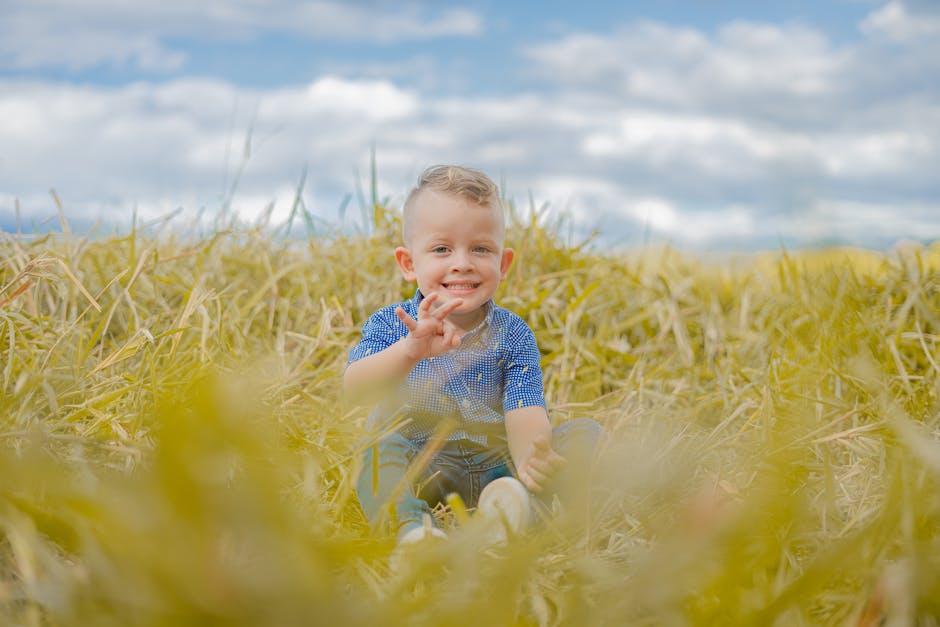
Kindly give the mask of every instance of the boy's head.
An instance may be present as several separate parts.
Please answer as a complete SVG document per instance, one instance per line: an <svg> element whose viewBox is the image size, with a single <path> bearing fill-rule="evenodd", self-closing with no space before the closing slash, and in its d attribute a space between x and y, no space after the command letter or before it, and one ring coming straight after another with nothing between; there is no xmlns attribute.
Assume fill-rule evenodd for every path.
<svg viewBox="0 0 940 627"><path fill-rule="evenodd" d="M405 280L416 281L423 295L438 293L437 306L459 297L464 301L448 318L466 330L476 325L486 313L484 308L509 270L513 257L513 250L504 248L505 229L502 206L497 187L491 179L478 170L457 166L435 166L424 171L405 203L403 213L403 245L396 249L395 256Z"/></svg>
<svg viewBox="0 0 940 627"><path fill-rule="evenodd" d="M493 208L499 215L501 228L503 224L503 211L497 185L482 171L469 167L449 165L436 165L428 168L421 174L416 185L411 191L405 201L403 210L402 231L403 240L407 247L414 228L414 207L417 197L427 190L454 195L478 206Z"/></svg>

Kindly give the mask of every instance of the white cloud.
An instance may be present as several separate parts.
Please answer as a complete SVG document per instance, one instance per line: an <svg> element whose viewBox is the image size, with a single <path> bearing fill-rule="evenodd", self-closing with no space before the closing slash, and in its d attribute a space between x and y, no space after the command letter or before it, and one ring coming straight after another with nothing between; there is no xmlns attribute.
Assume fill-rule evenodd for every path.
<svg viewBox="0 0 940 627"><path fill-rule="evenodd" d="M895 178L913 169L912 164L925 162L936 163L940 157L940 148L936 136L932 137L912 130L897 129L881 132L867 132L863 131L847 136L832 136L821 142L821 156L827 172L836 177L858 178L877 177Z"/></svg>
<svg viewBox="0 0 940 627"><path fill-rule="evenodd" d="M927 236L937 232L940 159L940 108L932 82L935 46L927 37L886 45L881 33L840 47L806 25L728 24L712 33L646 22L615 28L612 34L580 33L528 49L528 57L548 83L548 90L468 96L427 96L390 79L351 79L335 73L302 85L265 89L248 88L217 80L190 78L107 87L0 78L0 221L18 198L26 219L42 219L56 212L46 190L55 186L72 217L126 216L134 206L143 219L184 207L187 214L217 210L234 185L234 212L247 218L274 202L273 219L287 216L302 169L308 165L304 204L323 219L333 220L344 196L357 191L356 171L367 184L370 146L377 148L379 194L398 203L422 168L434 162L459 162L478 166L507 181L509 195L524 205L530 197L568 214L585 230L601 228L609 242L639 243L647 236L695 247L729 246L743 240L774 246L780 237L809 242L841 235L875 243L891 237ZM148 45L156 59L178 64L159 35L225 23L230 36L250 36L260 30L332 28L342 37L345 11L375 10L385 5L277 4L211 1L202 6L167 0L167 10L147 16L154 24L140 37L123 5L102 1L86 3L103 33L134 32L107 54L90 45L74 53L78 63L141 62ZM471 34L479 27L479 18L449 11L428 16L416 3L399 14L398 36L420 37L447 32ZM54 60L63 52L41 38L35 47L23 46L23 57Z"/></svg>
<svg viewBox="0 0 940 627"><path fill-rule="evenodd" d="M868 34L886 37L891 40L902 41L931 36L940 35L940 10L937 6L926 3L921 6L911 6L909 2L905 2L901 0L891 0L885 5L871 13L861 24L862 31Z"/></svg>
<svg viewBox="0 0 940 627"><path fill-rule="evenodd" d="M788 109L805 105L808 100L832 97L839 91L848 56L832 47L823 35L805 26L756 24L738 21L727 24L710 37L696 30L643 22L621 27L607 37L591 33L570 35L559 41L528 47L526 52L538 74L555 83L589 89L631 102L676 108L683 110L741 112L780 116L793 115Z"/></svg>
<svg viewBox="0 0 940 627"><path fill-rule="evenodd" d="M919 128L891 119L844 128L805 132L736 118L632 108L578 95L432 99L387 82L324 77L305 86L267 90L240 88L221 81L186 79L159 84L140 83L114 88L8 81L0 83L0 194L6 197L0 212L12 210L11 197L19 198L25 218L42 220L55 212L46 190L57 188L72 218L128 216L135 207L141 219L150 219L182 206L188 216L203 208L216 212L237 178L233 207L240 216L258 215L273 201L275 220L287 216L303 166L309 166L304 204L324 220L334 221L343 196L356 191L355 171L368 177L370 146L376 145L380 193L398 203L422 167L437 162L461 162L480 166L508 182L508 193L523 204L531 192L560 212L567 212L585 230L601 228L612 242L639 242L644 234L702 248L744 238L815 238L819 233L791 226L805 219L835 229L840 225L817 210L821 191L827 190L830 205L864 203L852 190L871 181L883 180L878 192L897 199L882 204L903 212L926 204L908 191L911 184L930 185L936 169L940 133L910 130Z"/></svg>
<svg viewBox="0 0 940 627"><path fill-rule="evenodd" d="M178 69L186 63L186 54L166 43L174 38L191 38L196 41L245 40L272 34L288 34L306 38L333 41L362 41L386 43L456 36L477 36L483 31L483 20L477 13L462 8L430 9L423 3L344 2L335 0L297 2L292 0L207 0L196 3L185 0L163 0L159 2L125 2L118 0L87 0L77 4L74 0L6 0L0 22L0 70L58 67L74 70L103 65L151 71L169 71Z"/></svg>
<svg viewBox="0 0 940 627"><path fill-rule="evenodd" d="M680 212L667 199L655 198L644 198L631 202L626 202L623 206L623 210L637 222L646 225L655 230L669 234L675 234L680 225Z"/></svg>
<svg viewBox="0 0 940 627"><path fill-rule="evenodd" d="M424 13L419 5L397 3L389 5L364 3L316 2L298 6L294 16L289 9L271 26L272 30L291 30L311 36L356 40L388 42L451 36L473 36L481 33L483 25L481 17L472 11L458 8L447 9L439 15L431 16ZM265 5L261 4L261 12L269 12ZM297 6L288 2L287 7Z"/></svg>
<svg viewBox="0 0 940 627"><path fill-rule="evenodd" d="M352 82L333 77L324 77L312 83L306 91L305 105L315 110L348 115L355 118L364 117L370 119L391 119L411 114L417 109L418 101L414 94L402 91L390 83L383 81L362 81ZM294 95L288 91L285 95L291 99Z"/></svg>
<svg viewBox="0 0 940 627"><path fill-rule="evenodd" d="M716 241L747 241L757 234L759 221L753 209L739 204L713 208L706 212L679 211L677 208L666 205L660 209L660 203L656 203L649 207L651 218L649 224L662 237L682 245L697 247L707 246ZM654 217L659 213L664 213L669 219L665 222ZM641 204L639 209L645 208Z"/></svg>
<svg viewBox="0 0 940 627"><path fill-rule="evenodd" d="M621 120L585 135L582 145L583 152L589 156L602 158L627 157L656 166L667 166L672 163L695 160L704 172L722 176L728 162L725 156L736 155L741 160L749 163L769 162L781 159L815 159L812 139L797 133L789 133L772 128L760 128L741 120L725 119L712 116L664 113L642 110L623 112ZM743 167L727 174L748 175L752 168Z"/></svg>
<svg viewBox="0 0 940 627"><path fill-rule="evenodd" d="M705 212L683 209L666 196L644 195L631 189L628 185L619 185L608 179L586 177L558 176L537 180L533 188L540 190L534 206L548 208L547 219L557 219L560 214L570 218L577 227L576 231L583 237L594 231L600 234L602 243L617 245L637 245L648 239L656 242L667 241L684 246L702 248L731 241L748 241L761 234L761 222L758 211L751 207L737 204L711 207Z"/></svg>
<svg viewBox="0 0 940 627"><path fill-rule="evenodd" d="M802 240L833 240L851 242L876 240L886 244L909 238L940 240L940 203L899 206L892 204L850 201L822 197L812 206L805 219L788 223L786 227L789 235L793 235Z"/></svg>

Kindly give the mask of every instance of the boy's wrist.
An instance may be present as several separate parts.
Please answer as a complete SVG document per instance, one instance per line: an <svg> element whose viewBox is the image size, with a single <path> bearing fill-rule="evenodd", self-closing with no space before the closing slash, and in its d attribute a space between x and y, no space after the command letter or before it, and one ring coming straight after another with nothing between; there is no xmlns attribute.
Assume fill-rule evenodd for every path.
<svg viewBox="0 0 940 627"><path fill-rule="evenodd" d="M427 352L408 334L399 341L403 358L407 363L409 371L428 356L423 353Z"/></svg>

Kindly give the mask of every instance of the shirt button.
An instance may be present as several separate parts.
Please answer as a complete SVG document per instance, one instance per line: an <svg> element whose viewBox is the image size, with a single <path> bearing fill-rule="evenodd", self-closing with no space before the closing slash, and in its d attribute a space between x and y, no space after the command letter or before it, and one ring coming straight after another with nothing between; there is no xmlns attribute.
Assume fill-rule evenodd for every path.
<svg viewBox="0 0 940 627"><path fill-rule="evenodd" d="M470 406L470 402L469 399L463 399L460 404L461 404L462 407L466 409L467 408Z"/></svg>

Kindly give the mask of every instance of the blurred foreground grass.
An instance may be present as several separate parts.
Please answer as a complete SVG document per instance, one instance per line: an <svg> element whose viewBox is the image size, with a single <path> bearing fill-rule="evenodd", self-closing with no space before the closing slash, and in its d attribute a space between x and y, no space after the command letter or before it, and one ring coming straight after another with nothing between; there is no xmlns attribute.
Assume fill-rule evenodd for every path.
<svg viewBox="0 0 940 627"><path fill-rule="evenodd" d="M596 465L588 518L564 511L499 555L480 553L469 530L441 547L430 547L400 572L389 572L390 539L370 536L352 491L354 446L364 434L365 409L344 406L338 385L348 349L365 317L380 305L412 294L391 263L396 219L380 212L374 235L292 241L249 229L186 236L145 234L89 240L66 234L27 239L0 233L0 623L24 625L343 624L809 625L940 624L940 378L940 247L909 248L886 255L836 250L754 256L717 263L657 248L630 255L606 255L562 244L551 230L519 222L510 230L518 261L498 298L529 321L539 338L553 420L595 416L611 435Z"/></svg>

